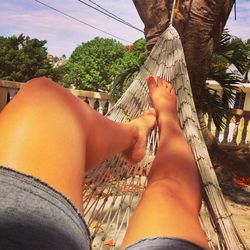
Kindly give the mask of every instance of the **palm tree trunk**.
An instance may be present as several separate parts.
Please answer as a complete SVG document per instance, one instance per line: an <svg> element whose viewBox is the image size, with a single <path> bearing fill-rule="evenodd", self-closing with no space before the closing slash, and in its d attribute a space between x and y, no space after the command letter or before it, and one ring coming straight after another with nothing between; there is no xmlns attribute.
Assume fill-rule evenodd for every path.
<svg viewBox="0 0 250 250"><path fill-rule="evenodd" d="M250 169L246 161L240 159L235 155L230 154L220 149L215 139L209 131L204 122L203 111L203 106L202 101L208 69L212 59L212 55L216 45L219 40L235 0L182 0L184 1L177 0L174 19L174 26L178 31L182 42L186 60L195 103L204 138L214 165L225 168L229 168L235 173L239 175L249 175ZM139 14L145 26L145 35L147 42L147 47L150 51L160 35L168 25L170 15L173 1L165 0L133 0ZM235 166L241 166L240 168Z"/></svg>

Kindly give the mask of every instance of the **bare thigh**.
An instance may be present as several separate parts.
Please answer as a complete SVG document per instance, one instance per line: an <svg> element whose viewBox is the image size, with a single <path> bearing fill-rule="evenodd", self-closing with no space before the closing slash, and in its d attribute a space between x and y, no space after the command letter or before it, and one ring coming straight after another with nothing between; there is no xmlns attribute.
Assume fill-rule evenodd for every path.
<svg viewBox="0 0 250 250"><path fill-rule="evenodd" d="M85 112L83 107L85 104L76 98L66 90L45 78L39 78L30 81L24 86L0 114L0 165L2 165L36 177L46 182L67 196L77 206L79 210L82 210L82 197L83 179L85 166L86 136L88 132L88 126L84 120Z"/></svg>

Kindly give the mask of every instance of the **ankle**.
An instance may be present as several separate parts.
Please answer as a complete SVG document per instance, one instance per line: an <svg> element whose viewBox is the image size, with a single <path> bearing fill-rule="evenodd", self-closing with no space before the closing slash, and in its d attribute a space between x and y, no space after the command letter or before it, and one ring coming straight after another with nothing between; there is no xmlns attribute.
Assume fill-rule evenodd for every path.
<svg viewBox="0 0 250 250"><path fill-rule="evenodd" d="M166 127L168 128L174 126L174 127L178 126L179 128L179 120L177 116L177 114L172 114L168 113L167 115L165 114L159 114L158 121L158 126L161 128L166 128Z"/></svg>

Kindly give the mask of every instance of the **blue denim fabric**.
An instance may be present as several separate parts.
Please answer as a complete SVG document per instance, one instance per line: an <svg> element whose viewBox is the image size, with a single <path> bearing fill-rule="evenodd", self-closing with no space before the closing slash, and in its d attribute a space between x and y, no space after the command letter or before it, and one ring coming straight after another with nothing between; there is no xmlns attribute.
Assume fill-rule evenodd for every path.
<svg viewBox="0 0 250 250"><path fill-rule="evenodd" d="M0 167L0 249L7 250L91 250L91 242L88 228L81 216L69 200L68 200L61 194L48 185L33 177L6 168Z"/></svg>
<svg viewBox="0 0 250 250"><path fill-rule="evenodd" d="M133 244L128 246L125 250L204 250L204 249L197 245L189 241L178 238L170 237L157 237L153 238L146 238L139 241Z"/></svg>

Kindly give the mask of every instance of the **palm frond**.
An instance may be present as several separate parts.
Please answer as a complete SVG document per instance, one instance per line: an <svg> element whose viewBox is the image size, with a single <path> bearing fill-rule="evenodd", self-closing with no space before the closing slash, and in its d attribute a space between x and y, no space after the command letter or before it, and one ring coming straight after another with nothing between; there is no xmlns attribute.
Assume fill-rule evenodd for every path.
<svg viewBox="0 0 250 250"><path fill-rule="evenodd" d="M238 69L241 74L244 74L249 68L249 57L247 51L247 47L246 45L240 38L234 37L229 34L227 29L225 29L222 35L220 40L217 45L215 52L218 56L219 55L225 59L228 64L232 64Z"/></svg>
<svg viewBox="0 0 250 250"><path fill-rule="evenodd" d="M222 130L225 126L226 124L225 120L227 119L228 109L228 104L222 100L223 98L216 92L211 88L207 86L206 86L204 90L204 103L205 109L204 111L208 113L208 115L212 117L213 120L215 125L218 130Z"/></svg>
<svg viewBox="0 0 250 250"><path fill-rule="evenodd" d="M222 89L222 93L220 95L208 86L205 87L204 100L204 104L205 110L208 114L212 116L214 122L217 129L220 130L224 128L226 124L225 120L226 121L230 111L230 104L233 104L235 101L235 93L241 91L237 85L240 79L239 76L232 73L228 73L225 69L218 67L211 66L209 70L208 78L212 79L219 83Z"/></svg>

